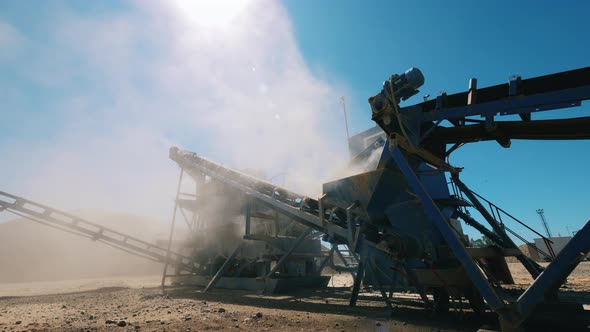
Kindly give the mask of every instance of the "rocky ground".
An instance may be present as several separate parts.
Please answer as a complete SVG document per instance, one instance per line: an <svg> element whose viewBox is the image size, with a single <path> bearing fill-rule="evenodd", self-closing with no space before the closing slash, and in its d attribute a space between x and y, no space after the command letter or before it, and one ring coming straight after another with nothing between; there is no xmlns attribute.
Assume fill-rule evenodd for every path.
<svg viewBox="0 0 590 332"><path fill-rule="evenodd" d="M163 293L157 285L159 277L155 276L134 281L95 281L82 280L50 286L46 284L47 292L59 294L16 296L16 293L31 294L42 290L34 285L17 284L12 288L11 295L0 298L0 331L193 331L216 330L255 331L473 331L481 324L471 318L472 314L455 312L445 317L438 317L418 307L400 305L393 318L378 297L372 294L361 294L357 308L350 308L348 304L349 288L337 284L324 291L305 290L283 295L265 296L243 291L214 290L209 293L202 293L200 289L190 288L169 288ZM93 283L102 287L91 290ZM0 290L8 290L5 286Z"/></svg>
<svg viewBox="0 0 590 332"><path fill-rule="evenodd" d="M348 307L349 288L351 279L348 275L336 275L329 288L322 291L304 290L282 295L267 296L245 291L214 290L204 294L200 288L166 288L165 293L158 287L159 275L143 277L87 279L55 282L11 283L0 284L0 331L193 331L216 330L252 331L474 331L483 325L492 323L492 317L476 318L472 312L453 311L449 316L439 317L411 303L398 305L392 317L376 293L362 293L357 308ZM586 292L590 286L588 280L590 263L584 262L570 277L568 288ZM526 286L529 282L524 270L510 263L518 286Z"/></svg>
<svg viewBox="0 0 590 332"><path fill-rule="evenodd" d="M590 261L584 261L579 264L571 274L567 281L566 289L586 293L590 292ZM516 286L521 288L528 287L532 280L524 267L519 263L508 263L509 267L513 275ZM539 264L546 267L549 263L544 262Z"/></svg>

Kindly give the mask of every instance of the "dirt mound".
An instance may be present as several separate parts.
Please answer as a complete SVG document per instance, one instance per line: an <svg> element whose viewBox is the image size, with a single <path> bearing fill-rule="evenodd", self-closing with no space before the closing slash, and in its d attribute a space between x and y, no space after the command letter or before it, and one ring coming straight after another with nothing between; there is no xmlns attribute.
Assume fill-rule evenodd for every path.
<svg viewBox="0 0 590 332"><path fill-rule="evenodd" d="M523 244L519 246L518 247L524 255L529 256L527 257L531 257L529 250L529 246L527 244Z"/></svg>
<svg viewBox="0 0 590 332"><path fill-rule="evenodd" d="M65 280L72 279L130 275L141 275L161 273L162 265L130 254L101 243L59 230L25 219L17 219L0 224L0 282L19 282ZM150 242L159 242L166 237L166 226L164 222L158 222L142 217L94 211L77 211L73 214L96 223Z"/></svg>
<svg viewBox="0 0 590 332"><path fill-rule="evenodd" d="M531 257L530 255L529 248L527 244L523 244L519 246L518 247L522 253L526 256ZM517 263L519 262L516 257L507 257L505 258L507 263Z"/></svg>

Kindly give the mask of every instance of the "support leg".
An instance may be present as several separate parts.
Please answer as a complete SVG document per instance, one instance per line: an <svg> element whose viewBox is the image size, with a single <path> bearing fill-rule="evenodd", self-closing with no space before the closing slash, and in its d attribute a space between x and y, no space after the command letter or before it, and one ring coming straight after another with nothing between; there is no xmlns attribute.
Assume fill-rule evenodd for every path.
<svg viewBox="0 0 590 332"><path fill-rule="evenodd" d="M311 233L312 229L311 227L308 227L297 239L294 245L281 257L277 263L265 277L265 279L267 279L271 277L278 269L284 262L297 248L310 233Z"/></svg>
<svg viewBox="0 0 590 332"><path fill-rule="evenodd" d="M390 152L393 158L408 182L412 190L420 199L431 221L441 234L465 270L469 277L493 310L497 310L501 309L505 306L503 302L489 284L485 277L476 265L471 257L461 242L456 236L444 217L406 160L397 144L394 143L390 148Z"/></svg>
<svg viewBox="0 0 590 332"><path fill-rule="evenodd" d="M361 247L361 251L359 255L359 260L356 274L354 278L353 288L350 301L349 306L353 307L357 305L356 304L358 299L358 295L360 291L361 282L364 276L365 267L367 258L367 246L363 239L361 234L358 240Z"/></svg>
<svg viewBox="0 0 590 332"><path fill-rule="evenodd" d="M372 260L371 263L371 269L376 282L379 289L382 297L385 302L385 303L390 310L393 315L394 308L384 288L380 273L381 273L376 267L374 260Z"/></svg>
<svg viewBox="0 0 590 332"><path fill-rule="evenodd" d="M178 202L184 171L183 167L181 169L179 179L177 187L176 196L171 225L168 242L167 247L166 261L164 266L161 284L163 290L165 286L165 280L167 275L167 271L171 255L171 251L170 253L172 243L175 225L177 212L178 208Z"/></svg>
<svg viewBox="0 0 590 332"><path fill-rule="evenodd" d="M358 299L358 295L360 291L360 287L362 279L364 274L365 264L365 259L361 256L357 269L356 276L354 279L353 288L350 301L349 306L353 307L356 306L357 301Z"/></svg>
<svg viewBox="0 0 590 332"><path fill-rule="evenodd" d="M213 288L231 264L234 259L238 254L239 253L242 246L242 242L232 253L226 260L219 269L210 281L206 287L203 291L203 292L207 292L209 289Z"/></svg>

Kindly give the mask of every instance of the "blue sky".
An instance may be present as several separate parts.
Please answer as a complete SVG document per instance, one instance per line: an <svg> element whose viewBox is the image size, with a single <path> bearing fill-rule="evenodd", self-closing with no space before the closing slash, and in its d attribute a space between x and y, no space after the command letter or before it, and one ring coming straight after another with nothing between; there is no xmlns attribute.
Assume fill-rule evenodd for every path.
<svg viewBox="0 0 590 332"><path fill-rule="evenodd" d="M590 48L584 41L590 26L587 14L590 10L590 2L570 1L561 2L543 1L368 1L307 1L285 0L298 42L309 66L319 75L329 80L347 82L351 132L358 132L372 125L366 99L379 91L381 83L392 73L400 73L412 66L419 67L427 78L421 94L437 95L439 91L457 92L466 90L469 78L477 77L479 87L505 83L510 75L518 74L525 78L589 66ZM590 163L590 141L557 142L513 141L511 149L504 149L494 142L472 144L455 153L451 160L455 165L466 167L461 177L474 190L540 230L541 225L535 210L543 207L553 233L562 235L583 225L590 216L590 175L587 171ZM575 117L590 114L590 101L580 107L533 116L539 118L568 116ZM419 102L416 97L407 101L406 105Z"/></svg>
<svg viewBox="0 0 590 332"><path fill-rule="evenodd" d="M0 132L0 152L4 154L0 183L4 189L66 208L102 207L139 214L152 213L163 217L169 214L177 168L166 159L168 146L179 145L238 168L264 168L270 175L288 170L291 179L306 179L319 188L320 174L329 173L326 164L341 165L346 155L339 96L346 96L352 134L373 126L366 98L378 92L384 79L416 65L427 77L421 94L435 96L442 90L452 93L465 90L470 77L477 77L479 87L504 83L510 75L519 74L525 78L587 66L590 50L586 43L590 2L508 1L482 2L454 1L325 1L291 0L252 3L241 1L179 4L175 1L152 2L0 1L0 99L4 108ZM540 142L514 141L510 149L503 149L493 142L472 144L455 153L451 163L466 168L461 177L470 187L540 230L536 208L543 208L555 234L579 228L590 216L588 171L590 142ZM537 116L582 116L590 113L588 102L581 107Z"/></svg>

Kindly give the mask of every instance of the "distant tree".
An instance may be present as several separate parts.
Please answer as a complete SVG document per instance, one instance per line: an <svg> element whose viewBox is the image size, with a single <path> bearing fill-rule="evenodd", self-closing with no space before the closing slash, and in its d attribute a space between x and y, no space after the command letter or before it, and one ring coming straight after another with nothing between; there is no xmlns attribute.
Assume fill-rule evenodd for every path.
<svg viewBox="0 0 590 332"><path fill-rule="evenodd" d="M482 238L476 239L471 239L471 246L474 247L488 247L494 245L493 241L487 237L485 236L480 237Z"/></svg>

